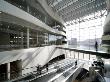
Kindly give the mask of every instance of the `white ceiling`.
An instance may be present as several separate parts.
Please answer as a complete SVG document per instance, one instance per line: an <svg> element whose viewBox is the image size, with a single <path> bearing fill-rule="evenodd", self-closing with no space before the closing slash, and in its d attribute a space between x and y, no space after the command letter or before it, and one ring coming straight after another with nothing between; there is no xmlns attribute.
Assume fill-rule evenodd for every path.
<svg viewBox="0 0 110 82"><path fill-rule="evenodd" d="M105 10L106 8L106 0L47 0L48 5L51 7L52 7L52 9L56 12L62 17L65 22L71 21L79 18L92 13L102 10Z"/></svg>

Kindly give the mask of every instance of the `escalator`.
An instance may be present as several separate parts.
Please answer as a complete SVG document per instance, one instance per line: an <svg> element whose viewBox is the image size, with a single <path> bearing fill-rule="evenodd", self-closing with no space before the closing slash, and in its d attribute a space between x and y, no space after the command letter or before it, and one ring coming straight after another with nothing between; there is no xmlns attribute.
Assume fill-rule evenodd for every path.
<svg viewBox="0 0 110 82"><path fill-rule="evenodd" d="M70 81L73 82L106 82L104 78L104 77L101 76L100 73L99 73L95 71L95 75L91 76L89 71L83 68L82 67L80 72L75 79L75 80Z"/></svg>

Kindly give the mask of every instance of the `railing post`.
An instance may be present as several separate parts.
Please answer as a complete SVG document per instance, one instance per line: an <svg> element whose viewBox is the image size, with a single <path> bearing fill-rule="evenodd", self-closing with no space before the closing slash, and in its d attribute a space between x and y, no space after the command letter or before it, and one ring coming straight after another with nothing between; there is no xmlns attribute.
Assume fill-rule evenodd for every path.
<svg viewBox="0 0 110 82"><path fill-rule="evenodd" d="M78 53L78 60L79 58L79 51Z"/></svg>
<svg viewBox="0 0 110 82"><path fill-rule="evenodd" d="M83 54L83 60L84 58L84 52Z"/></svg>
<svg viewBox="0 0 110 82"><path fill-rule="evenodd" d="M75 50L74 52L74 59L75 57Z"/></svg>
<svg viewBox="0 0 110 82"><path fill-rule="evenodd" d="M69 51L70 53L70 59L71 57L71 50Z"/></svg>
<svg viewBox="0 0 110 82"><path fill-rule="evenodd" d="M75 60L75 54L73 50L73 57Z"/></svg>
<svg viewBox="0 0 110 82"><path fill-rule="evenodd" d="M90 52L89 54L89 61L90 59Z"/></svg>

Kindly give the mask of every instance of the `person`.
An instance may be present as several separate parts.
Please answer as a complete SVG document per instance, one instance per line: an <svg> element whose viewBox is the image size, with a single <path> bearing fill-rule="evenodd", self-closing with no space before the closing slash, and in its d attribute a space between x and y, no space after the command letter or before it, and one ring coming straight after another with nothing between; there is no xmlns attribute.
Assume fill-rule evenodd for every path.
<svg viewBox="0 0 110 82"><path fill-rule="evenodd" d="M47 62L46 67L47 73L48 71L48 64Z"/></svg>
<svg viewBox="0 0 110 82"><path fill-rule="evenodd" d="M75 68L77 65L77 59L75 62Z"/></svg>
<svg viewBox="0 0 110 82"><path fill-rule="evenodd" d="M37 66L38 74L41 74L41 65L39 65Z"/></svg>
<svg viewBox="0 0 110 82"><path fill-rule="evenodd" d="M95 48L97 52L98 50L98 42L96 40L95 44Z"/></svg>

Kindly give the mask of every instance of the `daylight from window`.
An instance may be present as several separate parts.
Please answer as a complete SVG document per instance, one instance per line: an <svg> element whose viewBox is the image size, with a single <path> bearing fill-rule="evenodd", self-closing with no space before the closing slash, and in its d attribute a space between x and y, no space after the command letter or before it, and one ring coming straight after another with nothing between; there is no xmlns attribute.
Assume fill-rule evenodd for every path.
<svg viewBox="0 0 110 82"><path fill-rule="evenodd" d="M103 27L107 12L106 14L106 11L102 10L104 11L100 11L96 13L94 13L90 15L80 18L79 19L67 22L67 29L66 27L67 33L66 32L67 36L68 44L73 45L79 44L82 45L94 45L95 41L98 41L99 44L101 44L101 38L103 34ZM80 20L80 24L79 22Z"/></svg>

